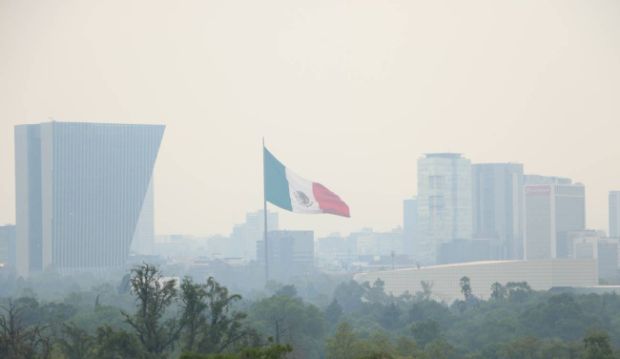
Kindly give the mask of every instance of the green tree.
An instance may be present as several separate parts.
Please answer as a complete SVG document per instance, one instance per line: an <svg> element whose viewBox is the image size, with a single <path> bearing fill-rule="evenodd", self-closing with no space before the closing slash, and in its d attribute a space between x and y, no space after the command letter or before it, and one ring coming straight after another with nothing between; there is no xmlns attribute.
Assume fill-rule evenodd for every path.
<svg viewBox="0 0 620 359"><path fill-rule="evenodd" d="M432 342L426 345L424 350L426 354L429 358L436 359L448 359L454 357L456 351L453 346L446 341L441 339Z"/></svg>
<svg viewBox="0 0 620 359"><path fill-rule="evenodd" d="M11 359L45 359L50 357L51 349L51 339L43 334L43 328L37 325L33 325L27 326L24 319L29 308L32 308L32 301L16 301L9 300L6 306L0 306L4 312L0 317L0 357Z"/></svg>
<svg viewBox="0 0 620 359"><path fill-rule="evenodd" d="M174 301L177 293L175 286L175 280L165 280L155 266L145 264L132 269L130 278L131 290L136 299L136 312L132 315L123 312L127 323L135 330L137 337L148 353L160 354L172 347L178 338L182 327L175 318L163 319L166 311Z"/></svg>
<svg viewBox="0 0 620 359"><path fill-rule="evenodd" d="M339 325L334 335L327 340L326 347L326 357L329 359L356 359L360 353L357 352L358 348L357 349L358 340L350 324L346 322L339 323Z"/></svg>
<svg viewBox="0 0 620 359"><path fill-rule="evenodd" d="M277 296L285 296L290 297L292 298L297 297L297 287L296 289L295 285L292 285L288 284L290 285L285 285L278 288L275 294Z"/></svg>
<svg viewBox="0 0 620 359"><path fill-rule="evenodd" d="M81 359L89 357L91 354L91 350L95 339L84 330L71 323L72 324L63 324L63 327L61 336L57 341L61 351L64 355L66 359Z"/></svg>
<svg viewBox="0 0 620 359"><path fill-rule="evenodd" d="M421 281L420 283L422 288L422 292L417 293L417 296L422 300L426 301L431 299L432 294L433 282L429 281Z"/></svg>
<svg viewBox="0 0 620 359"><path fill-rule="evenodd" d="M536 338L528 336L529 337L524 337L518 338L510 342L503 345L499 350L499 357L503 359L545 359L540 357L539 353L541 345L540 341Z"/></svg>
<svg viewBox="0 0 620 359"><path fill-rule="evenodd" d="M337 299L334 298L328 307L326 308L324 313L325 317L330 324L333 325L337 324L340 320L343 314L343 310L339 303L338 303Z"/></svg>
<svg viewBox="0 0 620 359"><path fill-rule="evenodd" d="M506 295L506 289L500 283L496 282L491 285L491 289L492 293L491 294L491 298L495 300L501 300L505 299Z"/></svg>
<svg viewBox="0 0 620 359"><path fill-rule="evenodd" d="M412 326L411 330L415 339L417 343L423 347L429 343L440 339L440 329L438 323L432 320L427 321L419 322Z"/></svg>
<svg viewBox="0 0 620 359"><path fill-rule="evenodd" d="M286 355L292 351L291 347L287 345L277 345L273 344L273 345L262 347L257 347L245 348L236 353L220 354L214 354L206 355L208 354L185 353L179 359L282 359L286 357Z"/></svg>
<svg viewBox="0 0 620 359"><path fill-rule="evenodd" d="M182 300L184 304L183 322L186 327L186 340L184 349L188 351L196 351L200 353L211 354L222 353L243 340L246 336L250 335L250 331L244 327L242 322L246 317L245 313L234 311L233 304L241 299L241 295L230 295L227 288L220 284L211 276L204 285L195 284L187 277L182 284Z"/></svg>
<svg viewBox="0 0 620 359"><path fill-rule="evenodd" d="M402 336L396 340L395 348L399 356L404 357L418 357L420 351L416 342L412 339L408 337Z"/></svg>
<svg viewBox="0 0 620 359"><path fill-rule="evenodd" d="M392 330L397 328L401 325L400 322L400 318L401 312L398 306L394 303L391 303L382 310L381 315L379 319L379 323L383 326L383 328Z"/></svg>
<svg viewBox="0 0 620 359"><path fill-rule="evenodd" d="M362 308L363 304L362 298L366 292L366 289L354 280L350 280L350 281L339 284L334 291L333 297L340 305L345 313L352 313L357 311Z"/></svg>
<svg viewBox="0 0 620 359"><path fill-rule="evenodd" d="M505 284L505 289L507 293L508 299L512 301L523 302L532 293L532 289L530 287L527 282L509 282Z"/></svg>
<svg viewBox="0 0 620 359"><path fill-rule="evenodd" d="M473 295L470 281L469 277L465 276L463 276L460 280L460 284L461 292L463 295L466 302L470 301L473 297Z"/></svg>
<svg viewBox="0 0 620 359"><path fill-rule="evenodd" d="M196 351L199 334L206 324L207 320L205 312L207 305L205 298L207 294L204 285L194 283L191 278L185 277L181 284L181 297L183 313L182 320L183 327L182 338L182 350L189 352Z"/></svg>
<svg viewBox="0 0 620 359"><path fill-rule="evenodd" d="M319 343L323 342L323 338L325 323L322 313L313 305L304 303L301 298L293 298L285 296L273 296L256 302L251 308L250 315L251 321L259 331L274 339L275 344L290 344L293 348L293 354L302 353L305 358L314 357L318 357L321 350Z"/></svg>
<svg viewBox="0 0 620 359"><path fill-rule="evenodd" d="M611 359L614 357L610 342L609 337L607 333L602 331L590 331L587 336L583 339L585 352L583 357L586 359Z"/></svg>
<svg viewBox="0 0 620 359"><path fill-rule="evenodd" d="M122 359L126 358L139 359L163 358L162 354L150 354L146 352L137 337L132 333L122 330L115 330L108 326L103 326L98 328L95 338L95 343L92 349L92 355L93 359Z"/></svg>
<svg viewBox="0 0 620 359"><path fill-rule="evenodd" d="M367 302L371 303L380 304L385 304L389 301L389 296L385 292L385 282L379 278L377 278L371 287L367 282L362 285L364 287L366 294L365 292L364 298Z"/></svg>

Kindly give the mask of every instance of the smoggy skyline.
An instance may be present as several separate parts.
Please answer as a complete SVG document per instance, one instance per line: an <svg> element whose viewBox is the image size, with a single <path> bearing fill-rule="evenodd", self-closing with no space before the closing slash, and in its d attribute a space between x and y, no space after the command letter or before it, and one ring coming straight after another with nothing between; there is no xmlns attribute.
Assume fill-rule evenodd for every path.
<svg viewBox="0 0 620 359"><path fill-rule="evenodd" d="M52 2L0 0L0 224L15 222L13 125L58 120L62 121L166 124L166 128L155 170L155 216L157 233L225 234L249 212L262 208L262 166L261 137L280 160L301 176L323 183L349 203L352 218L292 214L279 210L281 226L296 229L315 229L321 235L336 231L345 233L365 226L385 231L402 223L402 200L417 193L416 160L425 152L460 152L473 162L523 162L526 173L569 177L586 185L587 227L607 230L607 191L620 189L620 148L616 146L620 124L620 5L615 1L578 2L529 0L509 4L490 1L411 2L331 1L191 1L176 3L162 1Z"/></svg>

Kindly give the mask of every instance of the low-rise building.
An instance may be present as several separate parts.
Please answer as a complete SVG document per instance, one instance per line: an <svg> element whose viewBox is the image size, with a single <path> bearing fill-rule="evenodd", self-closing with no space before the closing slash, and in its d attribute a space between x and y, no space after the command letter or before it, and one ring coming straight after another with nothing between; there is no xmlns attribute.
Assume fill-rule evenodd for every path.
<svg viewBox="0 0 620 359"><path fill-rule="evenodd" d="M469 277L474 296L485 299L490 297L492 291L491 286L496 282L504 285L509 282L526 282L534 290L548 290L555 287L592 287L598 285L597 261L593 259L557 259L555 260L531 260L487 261L452 264L370 272L355 274L354 279L359 282L373 282L378 279L384 280L386 292L397 296L406 293L413 294L423 291L422 282L426 282L432 284L432 296L436 299L449 303L462 297L460 285L460 279L465 276Z"/></svg>

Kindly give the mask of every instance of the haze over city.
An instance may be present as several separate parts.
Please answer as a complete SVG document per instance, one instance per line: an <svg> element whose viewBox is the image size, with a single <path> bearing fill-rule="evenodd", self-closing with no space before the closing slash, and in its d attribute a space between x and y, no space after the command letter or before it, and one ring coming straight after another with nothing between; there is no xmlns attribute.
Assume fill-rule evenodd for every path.
<svg viewBox="0 0 620 359"><path fill-rule="evenodd" d="M11 1L2 0L0 6L0 223L15 223L13 125L50 120L125 123L154 123L167 125L155 170L155 219L157 233L225 234L250 211L262 207L261 139L264 135L271 150L300 175L325 183L351 205L351 219L328 216L295 216L280 210L281 226L294 229L313 229L319 234L354 231L365 226L384 231L401 224L403 198L417 194L416 161L425 152L459 152L474 162L523 162L526 173L566 176L587 186L587 228L607 229L607 192L620 188L620 149L617 144L617 124L620 117L620 4L615 1L578 2L552 1L495 2L491 1L446 2L288 1L165 2L161 1L107 2L103 3Z"/></svg>
<svg viewBox="0 0 620 359"><path fill-rule="evenodd" d="M620 115L620 1L514 0L387 0L169 1L157 0L0 0L0 358L12 359L566 359L620 359Z"/></svg>

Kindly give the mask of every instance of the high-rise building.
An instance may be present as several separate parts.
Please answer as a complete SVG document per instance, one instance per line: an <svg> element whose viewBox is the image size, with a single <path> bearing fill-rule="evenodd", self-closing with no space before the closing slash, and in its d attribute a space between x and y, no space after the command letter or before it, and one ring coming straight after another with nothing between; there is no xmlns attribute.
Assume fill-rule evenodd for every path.
<svg viewBox="0 0 620 359"><path fill-rule="evenodd" d="M268 248L269 280L275 280L286 281L294 277L310 274L314 269L314 231L286 230L268 231ZM264 239L256 242L257 257L260 264L264 265L265 252Z"/></svg>
<svg viewBox="0 0 620 359"><path fill-rule="evenodd" d="M17 232L17 273L26 277L29 273L49 269L64 272L100 270L121 266L125 264L152 177L153 169L165 127L158 125L137 125L51 122L31 125L20 125L15 127L16 206Z"/></svg>
<svg viewBox="0 0 620 359"><path fill-rule="evenodd" d="M0 268L4 267L5 268L9 267L14 269L15 262L16 229L14 225L5 225L0 227Z"/></svg>
<svg viewBox="0 0 620 359"><path fill-rule="evenodd" d="M598 241L597 255L598 269L599 277L603 279L616 278L618 274L618 250L619 248L617 239L602 239Z"/></svg>
<svg viewBox="0 0 620 359"><path fill-rule="evenodd" d="M486 164L472 164L472 174L473 232L474 238L489 240L490 248L495 259L521 259L523 255L522 243L523 227L523 216L522 212L523 204L523 165L512 163L490 163Z"/></svg>
<svg viewBox="0 0 620 359"><path fill-rule="evenodd" d="M616 238L620 238L620 191L610 191L609 194L609 237Z"/></svg>
<svg viewBox="0 0 620 359"><path fill-rule="evenodd" d="M405 254L412 257L419 249L419 244L417 240L416 232L419 228L417 206L417 198L415 197L403 200L403 249Z"/></svg>
<svg viewBox="0 0 620 359"><path fill-rule="evenodd" d="M562 256L558 252L558 248L565 248L568 234L573 231L585 230L585 187L581 184L530 184L524 186L524 219L524 244L525 260L558 258Z"/></svg>
<svg viewBox="0 0 620 359"><path fill-rule="evenodd" d="M256 260L256 242L263 239L264 235L264 210L260 210L246 214L245 222L234 226L232 233L229 239L229 245L225 253L230 257L239 257L248 260ZM268 231L274 231L279 229L279 222L278 213L267 211L267 223Z"/></svg>
<svg viewBox="0 0 620 359"><path fill-rule="evenodd" d="M419 252L414 255L415 260L424 263L435 263L437 259L438 248L443 244L456 239L471 239L472 231L472 201L471 166L470 161L459 154L451 153L435 153L426 155L418 160L418 217L420 230L419 234L420 248Z"/></svg>
<svg viewBox="0 0 620 359"><path fill-rule="evenodd" d="M142 255L152 255L154 250L155 235L154 220L154 196L153 181L152 179L144 199L143 205L136 227L131 244L130 251L135 254Z"/></svg>

